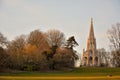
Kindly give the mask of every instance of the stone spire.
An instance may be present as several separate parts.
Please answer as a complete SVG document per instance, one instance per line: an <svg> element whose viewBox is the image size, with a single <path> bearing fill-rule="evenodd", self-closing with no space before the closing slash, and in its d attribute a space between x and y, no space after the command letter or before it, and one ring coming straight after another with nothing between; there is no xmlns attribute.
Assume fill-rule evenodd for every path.
<svg viewBox="0 0 120 80"><path fill-rule="evenodd" d="M88 39L87 46L87 50L94 49L96 49L96 40L94 36L93 21L93 19L91 17L90 24L90 30Z"/></svg>
<svg viewBox="0 0 120 80"><path fill-rule="evenodd" d="M94 40L94 34L93 23L93 19L91 17L90 24L90 30L89 35L89 39L93 38Z"/></svg>

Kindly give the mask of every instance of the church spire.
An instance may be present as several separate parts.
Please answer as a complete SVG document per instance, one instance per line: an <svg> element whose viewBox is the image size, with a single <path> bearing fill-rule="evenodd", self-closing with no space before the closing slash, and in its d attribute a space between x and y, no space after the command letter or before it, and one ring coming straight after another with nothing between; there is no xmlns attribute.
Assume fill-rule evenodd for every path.
<svg viewBox="0 0 120 80"><path fill-rule="evenodd" d="M90 30L88 39L87 44L87 50L94 49L96 49L96 40L94 36L93 21L93 19L91 17L90 24Z"/></svg>
<svg viewBox="0 0 120 80"><path fill-rule="evenodd" d="M92 16L90 22L90 27L89 38L94 38L94 32L93 25L93 21Z"/></svg>

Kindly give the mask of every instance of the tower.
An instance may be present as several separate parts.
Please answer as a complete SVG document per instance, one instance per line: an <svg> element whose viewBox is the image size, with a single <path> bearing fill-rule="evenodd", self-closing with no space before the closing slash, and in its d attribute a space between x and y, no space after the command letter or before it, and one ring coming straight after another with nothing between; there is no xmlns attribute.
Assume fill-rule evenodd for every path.
<svg viewBox="0 0 120 80"><path fill-rule="evenodd" d="M99 57L96 47L96 40L94 34L93 24L93 20L91 17L90 23L90 27L89 36L87 42L87 46L86 51L83 51L82 65L85 66L99 66Z"/></svg>

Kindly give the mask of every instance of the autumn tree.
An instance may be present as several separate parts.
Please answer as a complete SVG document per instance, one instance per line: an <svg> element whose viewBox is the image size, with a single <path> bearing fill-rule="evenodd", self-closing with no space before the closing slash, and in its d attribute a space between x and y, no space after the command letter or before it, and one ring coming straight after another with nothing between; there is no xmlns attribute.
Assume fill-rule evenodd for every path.
<svg viewBox="0 0 120 80"><path fill-rule="evenodd" d="M113 60L111 61L113 61L113 65L117 66L115 67L120 67L120 23L116 23L118 24L112 26L112 28L108 30L108 36L110 43L110 48L111 46Z"/></svg>
<svg viewBox="0 0 120 80"><path fill-rule="evenodd" d="M75 47L77 45L78 45L74 37L69 38L66 42L65 39L64 33L58 30L50 30L45 33L40 31L41 30L35 30L31 32L27 35L22 35L15 38L14 40L10 41L9 42L6 49L6 52L4 49L0 47L0 54L3 56L0 56L0 60L1 62L0 67L3 66L2 63L6 63L5 60L10 61L8 63L7 61L7 66L11 69L23 70L32 71L50 70L66 68L73 68L74 66L75 59L77 58L76 51L72 48ZM4 37L3 41L1 38L2 43L0 45L3 45L4 40L6 40ZM8 55L3 55L3 54L7 52ZM7 56L9 56L9 60L7 58L6 60ZM5 42L6 44L6 41ZM2 51L2 54L1 53Z"/></svg>
<svg viewBox="0 0 120 80"><path fill-rule="evenodd" d="M35 30L31 32L30 33L28 36L27 40L27 44L35 45L37 48L40 48L38 49L42 51L40 52L47 50L45 49L49 49L49 46L45 38L45 34L39 30Z"/></svg>
<svg viewBox="0 0 120 80"><path fill-rule="evenodd" d="M27 70L29 68L31 68L31 70L37 70L35 69L40 70L45 70L42 68L46 68L47 70L47 65L48 63L47 62L46 55L43 54L45 51L47 55L50 50L49 46L45 38L45 34L39 30L35 30L31 32L29 33L31 34L29 34L27 39L25 48L26 58L26 66Z"/></svg>
<svg viewBox="0 0 120 80"><path fill-rule="evenodd" d="M59 48L63 46L65 42L65 38L64 33L58 30L52 29L53 30L48 30L45 35L46 35L46 39L51 49L51 53L46 55L45 53L46 57L47 55L47 60L50 62L49 67L51 69L55 69L55 63L54 56L56 53L57 48Z"/></svg>
<svg viewBox="0 0 120 80"><path fill-rule="evenodd" d="M74 54L72 50L73 49L63 48L58 48L55 55L54 54L54 58L55 64L54 62L55 66L55 69L60 70L65 70L63 69L68 70L74 68L75 58L76 57L72 54Z"/></svg>
<svg viewBox="0 0 120 80"><path fill-rule="evenodd" d="M23 69L28 71L41 70L47 70L48 68L48 62L45 55L44 55L40 52L39 48L36 47L36 45L27 44L25 47L25 58L26 56L24 67Z"/></svg>
<svg viewBox="0 0 120 80"><path fill-rule="evenodd" d="M26 36L25 35L21 35L21 36L15 38L15 40L10 41L7 47L9 49L7 51L10 56L11 60L12 61L10 65L11 65L12 68L15 68L20 69L20 68L22 65L24 61L24 49L26 42L25 38L26 40Z"/></svg>
<svg viewBox="0 0 120 80"><path fill-rule="evenodd" d="M49 52L49 46L46 40L45 39L44 33L42 33L42 32L38 30L33 30L35 31L30 32L30 34L25 36L23 35L16 37L14 40L10 41L7 47L8 48L7 52L9 53L11 60L11 65L10 63L11 68L22 70L30 70L28 71L34 70L38 70L42 69L41 70L46 67L47 70L47 64L46 55L45 57L42 53L46 51L47 52Z"/></svg>

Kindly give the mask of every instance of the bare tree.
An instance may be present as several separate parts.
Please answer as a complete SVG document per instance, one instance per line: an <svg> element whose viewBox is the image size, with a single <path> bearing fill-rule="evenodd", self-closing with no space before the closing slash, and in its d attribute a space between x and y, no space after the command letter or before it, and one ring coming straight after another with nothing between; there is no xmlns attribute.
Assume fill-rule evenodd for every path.
<svg viewBox="0 0 120 80"><path fill-rule="evenodd" d="M111 54L108 52L103 48L99 49L98 48L99 55L99 59L100 65L101 67L110 66L111 62L110 64L111 57Z"/></svg>
<svg viewBox="0 0 120 80"><path fill-rule="evenodd" d="M5 48L7 44L7 42L8 42L6 37L4 37L4 36L0 31L0 68L1 70L0 71L4 68L8 67L7 66L8 58L8 54L6 52Z"/></svg>
<svg viewBox="0 0 120 80"><path fill-rule="evenodd" d="M112 26L112 28L108 30L108 36L112 49L113 51L113 49L116 50L120 48L120 23L116 23L118 24Z"/></svg>
<svg viewBox="0 0 120 80"><path fill-rule="evenodd" d="M108 30L108 36L111 46L110 44L112 52L113 60L112 60L114 65L120 67L120 23L117 23L115 26L114 24L110 30Z"/></svg>
<svg viewBox="0 0 120 80"><path fill-rule="evenodd" d="M55 54L56 54L57 47L58 48L59 48L63 46L65 42L65 38L64 33L63 33L58 30L52 29L54 30L50 30L46 32L46 39L51 49L51 53L46 55L47 56L47 60L50 62L49 67L49 68L54 70L55 68L55 60L53 59Z"/></svg>
<svg viewBox="0 0 120 80"><path fill-rule="evenodd" d="M49 46L45 38L45 34L39 30L35 30L31 32L28 36L27 40L27 44L29 44L34 45L42 51L43 51L49 48Z"/></svg>
<svg viewBox="0 0 120 80"><path fill-rule="evenodd" d="M65 38L64 33L63 33L58 30L52 29L53 30L48 30L46 33L46 38L48 42L51 47L55 46L59 47L63 46L63 45L65 42Z"/></svg>
<svg viewBox="0 0 120 80"><path fill-rule="evenodd" d="M26 40L25 39L26 39L25 37L27 37L25 35L21 35L22 36L16 37L16 39L9 42L8 46L7 47L8 48L7 53L9 54L12 62L10 65L13 65L14 67L13 68L17 68L18 70L19 66L21 66L22 63L23 63L23 60L25 60L23 59L23 55L24 55L24 48L26 44ZM13 64L12 64L13 63Z"/></svg>
<svg viewBox="0 0 120 80"><path fill-rule="evenodd" d="M25 35L21 35L21 36L15 38L15 40L11 40L13 41L9 42L8 47L9 52L12 53L16 53L14 54L21 53L23 51L26 44Z"/></svg>

